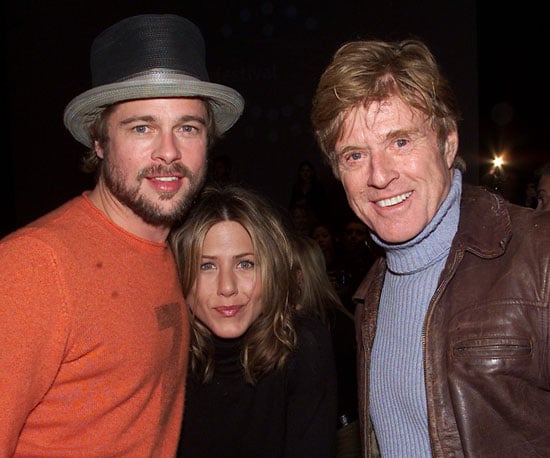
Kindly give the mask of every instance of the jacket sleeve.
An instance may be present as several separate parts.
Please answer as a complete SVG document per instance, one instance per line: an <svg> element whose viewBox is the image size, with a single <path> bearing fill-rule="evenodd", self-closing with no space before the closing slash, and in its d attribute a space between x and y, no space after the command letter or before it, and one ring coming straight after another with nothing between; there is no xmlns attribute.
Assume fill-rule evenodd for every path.
<svg viewBox="0 0 550 458"><path fill-rule="evenodd" d="M315 319L304 319L298 327L298 347L291 360L288 374L287 423L285 453L285 458L298 458L309 457L322 458L335 457L337 416L337 396L336 373L332 342L329 331L321 322Z"/></svg>
<svg viewBox="0 0 550 458"><path fill-rule="evenodd" d="M0 457L12 456L17 444L21 430L29 413L38 405L52 383L60 366L63 356L67 323L67 315L56 268L56 263L48 248L42 243L27 237L4 240L0 245L0 321L1 325L0 340L0 445Z"/></svg>

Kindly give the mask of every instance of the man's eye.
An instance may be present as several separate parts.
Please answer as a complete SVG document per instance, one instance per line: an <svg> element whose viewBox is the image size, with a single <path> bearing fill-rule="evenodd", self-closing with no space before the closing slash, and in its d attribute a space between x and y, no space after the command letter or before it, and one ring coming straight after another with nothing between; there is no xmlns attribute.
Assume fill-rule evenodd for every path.
<svg viewBox="0 0 550 458"><path fill-rule="evenodd" d="M181 127L182 132L191 133L198 130L195 126L189 125L185 125Z"/></svg>
<svg viewBox="0 0 550 458"><path fill-rule="evenodd" d="M360 160L363 156L364 155L360 152L356 151L352 152L348 152L343 154L339 156L341 162L346 163L352 162Z"/></svg>
<svg viewBox="0 0 550 458"><path fill-rule="evenodd" d="M409 142L405 139L398 139L396 142L396 146L400 148L401 148L407 145L408 143Z"/></svg>
<svg viewBox="0 0 550 458"><path fill-rule="evenodd" d="M138 133L146 133L148 129L147 126L141 125L140 126L136 126L132 129Z"/></svg>

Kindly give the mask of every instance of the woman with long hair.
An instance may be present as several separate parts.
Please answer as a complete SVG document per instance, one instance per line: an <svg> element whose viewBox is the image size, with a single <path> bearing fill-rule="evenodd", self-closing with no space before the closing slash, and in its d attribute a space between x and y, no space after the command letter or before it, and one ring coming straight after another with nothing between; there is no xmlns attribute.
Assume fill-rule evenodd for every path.
<svg viewBox="0 0 550 458"><path fill-rule="evenodd" d="M183 291L190 313L191 332L189 373L187 379L185 411L179 449L180 456L197 458L260 457L333 457L335 450L337 388L335 364L330 334L320 320L297 310L297 287L293 269L292 245L287 227L278 209L260 194L242 187L232 185L223 187L207 187L181 227L174 230L170 238L180 275Z"/></svg>

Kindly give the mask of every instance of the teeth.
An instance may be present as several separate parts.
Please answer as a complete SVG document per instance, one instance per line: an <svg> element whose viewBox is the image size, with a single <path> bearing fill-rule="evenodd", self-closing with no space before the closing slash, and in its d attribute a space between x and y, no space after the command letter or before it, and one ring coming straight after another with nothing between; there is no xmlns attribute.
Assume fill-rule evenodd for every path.
<svg viewBox="0 0 550 458"><path fill-rule="evenodd" d="M378 206L385 207L398 204L399 203L407 199L412 193L413 192L408 192L403 194L386 199L375 202Z"/></svg>
<svg viewBox="0 0 550 458"><path fill-rule="evenodd" d="M177 180L177 177L156 177L155 180L168 182L169 181L173 181Z"/></svg>

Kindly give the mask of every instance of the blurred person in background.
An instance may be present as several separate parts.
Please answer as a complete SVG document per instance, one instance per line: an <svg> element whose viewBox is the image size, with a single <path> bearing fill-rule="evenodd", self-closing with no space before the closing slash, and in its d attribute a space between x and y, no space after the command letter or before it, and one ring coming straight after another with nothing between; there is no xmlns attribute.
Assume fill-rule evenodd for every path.
<svg viewBox="0 0 550 458"><path fill-rule="evenodd" d="M354 331L354 316L344 305L328 276L323 253L318 243L310 237L298 234L292 237L292 251L294 258L293 268L298 281L298 289L299 293L298 304L299 309L313 314L320 318L330 331L332 338L336 364L338 387L338 409L337 458L351 458L360 456L360 444L357 405L356 345Z"/></svg>
<svg viewBox="0 0 550 458"><path fill-rule="evenodd" d="M349 218L345 223L341 231L340 244L342 252L342 262L348 274L349 287L350 293L347 301L346 306L354 311L354 305L352 302L352 295L361 282L376 258L383 254L382 250L371 240L368 228L364 222L354 215Z"/></svg>
<svg viewBox="0 0 550 458"><path fill-rule="evenodd" d="M311 231L310 236L319 244L325 260L325 267L330 280L341 299L347 303L345 298L351 293L350 286L350 275L344 262L343 254L338 236L338 231L332 223L328 221L322 221L314 225Z"/></svg>
<svg viewBox="0 0 550 458"><path fill-rule="evenodd" d="M291 224L296 231L304 235L310 236L311 232L315 226L318 222L317 218L311 209L307 204L295 203L289 208L288 215Z"/></svg>
<svg viewBox="0 0 550 458"><path fill-rule="evenodd" d="M329 210L325 187L320 179L312 162L304 159L298 166L296 179L291 189L289 204L289 209L293 208L297 205L308 207L314 215L317 221L322 220L329 216Z"/></svg>
<svg viewBox="0 0 550 458"><path fill-rule="evenodd" d="M536 211L546 211L550 210L550 161L541 167L537 172L536 191L537 202Z"/></svg>
<svg viewBox="0 0 550 458"><path fill-rule="evenodd" d="M208 159L208 165L207 184L212 184L225 185L233 182L233 162L231 157L227 154L218 154Z"/></svg>

